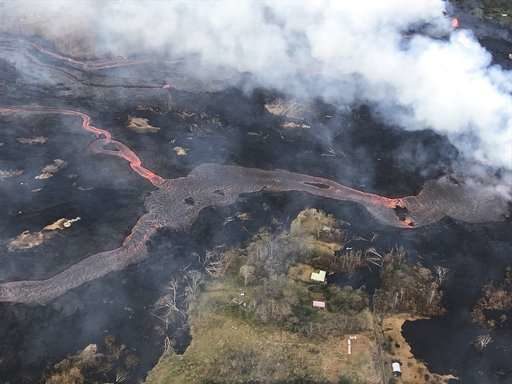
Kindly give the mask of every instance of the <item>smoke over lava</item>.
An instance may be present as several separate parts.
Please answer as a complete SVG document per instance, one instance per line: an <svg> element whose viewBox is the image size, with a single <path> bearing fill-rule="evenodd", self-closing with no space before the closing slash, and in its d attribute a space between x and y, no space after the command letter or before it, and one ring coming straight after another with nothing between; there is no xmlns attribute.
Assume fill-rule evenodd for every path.
<svg viewBox="0 0 512 384"><path fill-rule="evenodd" d="M452 30L450 16L446 15L447 3L442 0L337 1L331 0L305 2L256 0L240 2L231 0L205 1L198 5L196 1L151 2L151 8L138 1L108 1L80 0L71 6L64 0L41 2L24 0L4 5L3 24L20 23L20 30L27 30L33 13L35 19L46 22L37 28L53 38L86 30L95 54L129 55L143 51L176 56L200 58L202 69L211 74L223 71L250 74L251 85L271 87L297 97L319 97L341 106L368 102L384 121L411 130L432 129L447 136L465 157L493 166L512 170L512 99L512 77L510 73L491 63L492 57L478 42L470 31L462 29ZM427 35L409 33L418 29L429 31Z"/></svg>

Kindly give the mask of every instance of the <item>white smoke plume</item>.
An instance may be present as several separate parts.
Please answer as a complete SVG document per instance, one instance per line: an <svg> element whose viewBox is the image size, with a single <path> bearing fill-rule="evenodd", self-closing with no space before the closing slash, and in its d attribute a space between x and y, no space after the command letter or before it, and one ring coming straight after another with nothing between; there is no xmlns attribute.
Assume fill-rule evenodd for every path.
<svg viewBox="0 0 512 384"><path fill-rule="evenodd" d="M466 157L493 166L512 170L512 75L491 63L491 56L467 30L450 31L450 19L445 14L447 3L442 0L245 0L102 1L86 0L69 2L65 0L20 0L7 6L13 14L21 14L28 9L52 21L46 26L55 35L75 25L80 18L90 18L88 32L95 35L97 46L116 54L129 54L143 50L163 52L178 56L195 56L212 72L221 67L251 74L258 85L272 87L298 96L321 97L340 106L362 101L370 104L389 122L413 130L429 128L447 136ZM446 38L435 38L406 32L425 25L432 31L445 32Z"/></svg>

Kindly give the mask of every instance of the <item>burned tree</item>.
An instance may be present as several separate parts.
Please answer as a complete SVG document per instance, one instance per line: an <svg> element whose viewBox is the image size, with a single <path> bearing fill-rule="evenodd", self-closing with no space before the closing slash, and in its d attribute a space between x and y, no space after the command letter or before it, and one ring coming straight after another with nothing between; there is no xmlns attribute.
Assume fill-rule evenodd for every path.
<svg viewBox="0 0 512 384"><path fill-rule="evenodd" d="M444 311L441 304L442 294L438 280L430 270L418 264L410 265L406 259L406 251L402 248L395 248L389 252L384 256L383 265L381 272L382 285L376 292L374 298L374 306L377 311L384 313L394 313L405 312L415 315L430 316L442 314Z"/></svg>
<svg viewBox="0 0 512 384"><path fill-rule="evenodd" d="M485 335L481 335L477 336L473 343L474 347L479 351L483 351L493 340L491 336L488 334L483 334Z"/></svg>

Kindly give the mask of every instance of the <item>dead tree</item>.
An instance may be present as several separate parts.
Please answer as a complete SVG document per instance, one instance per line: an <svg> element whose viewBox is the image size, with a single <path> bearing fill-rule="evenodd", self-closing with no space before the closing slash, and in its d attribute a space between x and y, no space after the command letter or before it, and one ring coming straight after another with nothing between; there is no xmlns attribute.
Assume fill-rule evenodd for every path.
<svg viewBox="0 0 512 384"><path fill-rule="evenodd" d="M244 279L244 286L246 286L252 282L255 278L256 269L255 267L251 265L246 264L242 266L241 267L239 271L240 276Z"/></svg>
<svg viewBox="0 0 512 384"><path fill-rule="evenodd" d="M167 335L164 340L163 355L168 355L174 352L174 350L171 340Z"/></svg>
<svg viewBox="0 0 512 384"><path fill-rule="evenodd" d="M152 312L153 316L154 316L163 322L165 330L168 330L169 324L175 314L184 315L183 311L178 308L177 303L177 299L179 284L176 279L172 279L169 283L165 294L155 303L154 308Z"/></svg>
<svg viewBox="0 0 512 384"><path fill-rule="evenodd" d="M128 379L128 376L126 372L122 371L117 371L115 381L114 383L117 384L125 383Z"/></svg>
<svg viewBox="0 0 512 384"><path fill-rule="evenodd" d="M363 254L361 250L351 250L347 252L336 258L332 258L330 264L331 268L334 269L340 270L344 272L350 273L360 267L365 265L365 261L363 259Z"/></svg>
<svg viewBox="0 0 512 384"><path fill-rule="evenodd" d="M437 282L441 286L444 281L445 281L449 271L449 269L441 266L435 266L434 269L435 274Z"/></svg>
<svg viewBox="0 0 512 384"><path fill-rule="evenodd" d="M186 275L187 285L185 288L185 301L188 308L192 302L197 296L199 292L200 287L202 284L203 276L201 272L196 270L192 270Z"/></svg>
<svg viewBox="0 0 512 384"><path fill-rule="evenodd" d="M384 263L384 258L375 248L371 247L366 250L366 260L369 265L373 265L379 268L382 268Z"/></svg>
<svg viewBox="0 0 512 384"><path fill-rule="evenodd" d="M476 338L473 343L476 349L480 351L482 351L493 341L492 337L488 334L484 334L486 335L481 335L477 337Z"/></svg>
<svg viewBox="0 0 512 384"><path fill-rule="evenodd" d="M432 304L435 298L438 291L438 283L432 281L430 293L429 297L427 301L427 304L430 305Z"/></svg>
<svg viewBox="0 0 512 384"><path fill-rule="evenodd" d="M204 260L202 264L205 270L210 276L214 277L218 277L222 274L223 268L223 261L222 253L218 251L207 251L205 254Z"/></svg>
<svg viewBox="0 0 512 384"><path fill-rule="evenodd" d="M216 278L222 277L225 273L231 262L233 254L229 251L217 250L218 249L206 252L204 258L199 257L199 260L207 274Z"/></svg>

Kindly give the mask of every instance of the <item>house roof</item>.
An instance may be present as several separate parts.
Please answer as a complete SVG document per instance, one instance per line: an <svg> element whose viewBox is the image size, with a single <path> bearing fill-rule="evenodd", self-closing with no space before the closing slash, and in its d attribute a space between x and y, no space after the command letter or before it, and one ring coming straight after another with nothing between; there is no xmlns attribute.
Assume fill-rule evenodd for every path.
<svg viewBox="0 0 512 384"><path fill-rule="evenodd" d="M317 272L312 272L311 275L311 280L315 281L324 282L326 277L326 271L320 270Z"/></svg>

